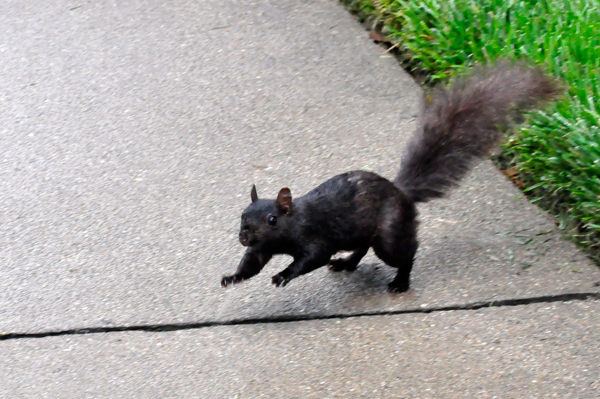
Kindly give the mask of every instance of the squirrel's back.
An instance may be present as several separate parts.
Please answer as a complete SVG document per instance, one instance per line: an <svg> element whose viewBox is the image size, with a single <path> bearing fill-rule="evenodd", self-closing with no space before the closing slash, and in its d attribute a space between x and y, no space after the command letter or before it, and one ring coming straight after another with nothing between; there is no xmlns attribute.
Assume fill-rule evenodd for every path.
<svg viewBox="0 0 600 399"><path fill-rule="evenodd" d="M555 81L547 77L538 69L519 64L500 63L494 67L477 69L473 74L455 81L450 87L435 89L430 102L426 106L420 129L410 141L399 172L394 182L413 202L423 202L443 196L448 190L459 182L469 170L474 160L488 155L500 140L505 129L510 123L519 119L523 113L542 103L556 98L560 91Z"/></svg>

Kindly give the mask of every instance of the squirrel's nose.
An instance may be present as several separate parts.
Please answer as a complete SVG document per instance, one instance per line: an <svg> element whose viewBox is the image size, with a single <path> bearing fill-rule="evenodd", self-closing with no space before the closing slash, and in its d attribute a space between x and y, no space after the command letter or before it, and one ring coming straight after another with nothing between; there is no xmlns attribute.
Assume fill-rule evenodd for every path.
<svg viewBox="0 0 600 399"><path fill-rule="evenodd" d="M249 234L250 226L248 225L243 225L239 234L239 240L242 245L247 246L249 242Z"/></svg>
<svg viewBox="0 0 600 399"><path fill-rule="evenodd" d="M244 246L248 246L249 242L249 239L248 234L246 234L242 232L242 233L239 234L239 239L240 243Z"/></svg>

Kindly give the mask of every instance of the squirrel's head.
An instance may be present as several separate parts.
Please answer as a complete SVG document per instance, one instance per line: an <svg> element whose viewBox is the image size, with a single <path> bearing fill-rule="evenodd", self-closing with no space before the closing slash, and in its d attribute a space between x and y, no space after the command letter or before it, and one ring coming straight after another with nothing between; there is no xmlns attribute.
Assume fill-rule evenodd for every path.
<svg viewBox="0 0 600 399"><path fill-rule="evenodd" d="M239 235L239 239L242 245L247 246L275 241L281 237L286 237L286 231L290 228L292 216L292 196L289 188L281 188L276 200L259 199L254 185L251 190L251 199L252 203L245 209L241 217L241 226Z"/></svg>

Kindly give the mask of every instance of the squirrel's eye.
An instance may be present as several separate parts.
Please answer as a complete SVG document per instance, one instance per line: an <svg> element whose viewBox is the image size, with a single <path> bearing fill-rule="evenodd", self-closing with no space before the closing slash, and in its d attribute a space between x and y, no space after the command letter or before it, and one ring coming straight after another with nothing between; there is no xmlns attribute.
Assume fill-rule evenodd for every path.
<svg viewBox="0 0 600 399"><path fill-rule="evenodd" d="M269 216L268 219L268 224L272 226L276 225L277 221L277 217L275 216Z"/></svg>

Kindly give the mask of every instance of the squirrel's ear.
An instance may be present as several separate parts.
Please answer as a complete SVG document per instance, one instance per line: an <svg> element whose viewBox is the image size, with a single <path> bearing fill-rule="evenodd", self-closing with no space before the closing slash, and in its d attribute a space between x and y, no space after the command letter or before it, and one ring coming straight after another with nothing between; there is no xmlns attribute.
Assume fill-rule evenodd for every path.
<svg viewBox="0 0 600 399"><path fill-rule="evenodd" d="M258 200L258 197L256 187L257 186L253 185L251 191L251 199L252 203L253 203Z"/></svg>
<svg viewBox="0 0 600 399"><path fill-rule="evenodd" d="M288 215L291 215L292 202L292 198L291 191L287 188L282 188L279 193L276 201L277 205L282 211Z"/></svg>

